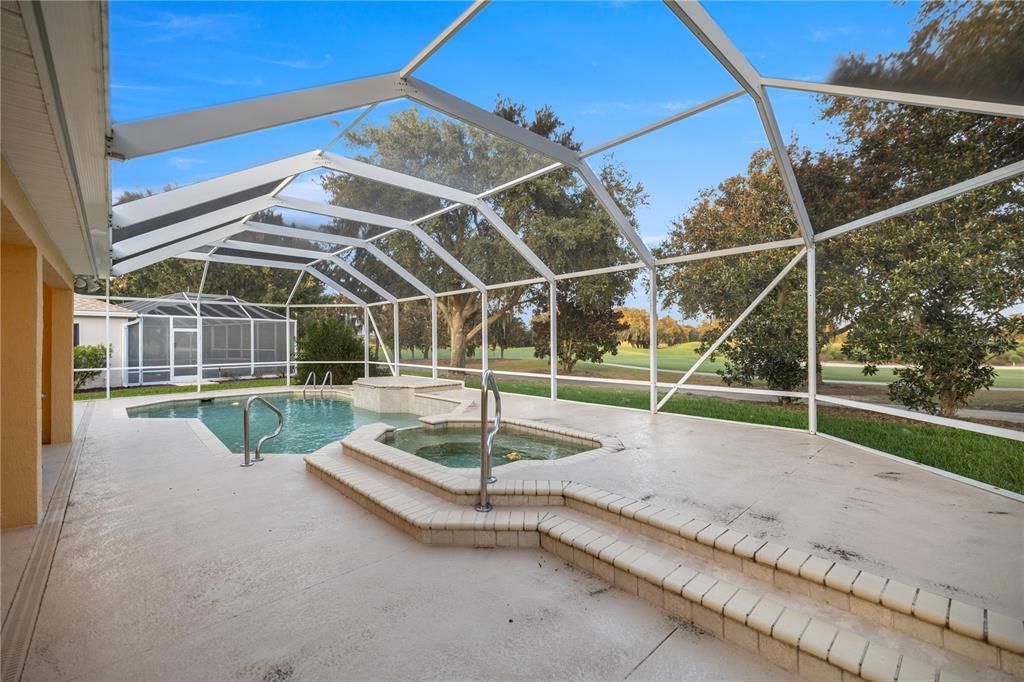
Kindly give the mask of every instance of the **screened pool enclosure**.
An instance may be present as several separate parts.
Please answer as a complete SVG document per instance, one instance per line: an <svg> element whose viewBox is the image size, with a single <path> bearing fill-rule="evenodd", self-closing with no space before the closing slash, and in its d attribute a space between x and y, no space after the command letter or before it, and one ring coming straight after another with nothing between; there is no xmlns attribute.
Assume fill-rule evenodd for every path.
<svg viewBox="0 0 1024 682"><path fill-rule="evenodd" d="M289 325L284 316L257 305L244 302L232 296L203 295L184 292L153 300L127 301L122 306L138 313L138 320L125 326L125 374L128 385L196 382L200 369L203 380L285 376L292 368L290 354L295 336L295 320Z"/></svg>
<svg viewBox="0 0 1024 682"><path fill-rule="evenodd" d="M479 317L480 368L443 368L471 376L488 368L489 326L496 299L509 289L528 288L549 312L543 334L550 363L545 373L495 372L548 382L550 399L557 399L559 382L584 381L646 389L651 412L658 412L679 390L784 397L806 403L809 431L815 434L818 402L878 412L1021 440L1019 432L818 393L818 252L852 234L998 183L1013 182L1024 173L1024 160L1017 159L864 216L861 209L841 219L820 220L808 207L772 102L788 93L870 100L904 106L1010 119L1024 118L1021 105L764 76L699 2L636 3L676 30L668 57L683 60L680 70L713 69L722 84L707 94L698 93L669 115L586 148L571 148L415 76L436 53L491 12L514 12L517 4L476 1L417 53L390 73L117 124L111 129L109 156L122 163L247 136L257 150L261 135L283 127L329 121L332 126L319 144L297 147L292 156L241 163L235 171L111 207L111 275L124 275L171 258L203 262L199 304L191 293L157 303L123 302L144 317L129 333L135 381L145 383L270 374L289 374L295 338L285 324L300 307L352 314L364 339L364 357L344 360L396 374L406 370L438 375L439 310L456 298L472 300ZM788 233L769 241L716 248L694 243L681 255L662 255L643 239L591 159L703 116L721 115L732 103L748 108L783 189ZM577 280L638 272L650 321L647 376L627 379L580 378L559 373L557 353L561 324L558 299ZM659 280L685 264L707 259L749 257L768 252L785 254L721 333L683 376L667 381L658 372ZM806 292L806 385L801 390L781 391L752 387L695 385L690 378L787 277L803 279ZM557 230L545 242L529 230L534 215L516 208L508 193L561 177L594 207L617 241L617 251L598 267L580 261L580 245L560 242ZM425 163L413 147L387 155L345 141L387 110L392 121L424 120L466 146L461 152ZM294 273L294 286L283 300L254 309L228 297L206 296L202 285L211 264L253 266ZM419 305L415 332L425 331L428 365L401 361L401 315ZM332 304L296 304L295 291L312 277L337 297ZM468 248L456 248L447 229L456 216L473 222L477 241ZM681 164L699 164L686 148L679 150ZM371 360L371 344L383 352L383 361ZM713 134L731 135L728 123Z"/></svg>

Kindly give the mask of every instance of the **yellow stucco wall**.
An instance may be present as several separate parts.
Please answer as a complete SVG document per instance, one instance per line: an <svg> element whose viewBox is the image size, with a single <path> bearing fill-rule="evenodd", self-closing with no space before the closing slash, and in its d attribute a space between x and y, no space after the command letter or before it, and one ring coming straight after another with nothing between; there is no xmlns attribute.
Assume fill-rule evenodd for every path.
<svg viewBox="0 0 1024 682"><path fill-rule="evenodd" d="M56 246L48 236L29 202L4 162L0 206L0 527L7 528L38 523L42 512L42 442L70 442L72 435L73 301L71 272Z"/></svg>
<svg viewBox="0 0 1024 682"><path fill-rule="evenodd" d="M51 356L50 369L50 381L47 392L50 415L50 443L64 443L72 441L73 427L73 295L72 289L62 288L51 288L50 322L49 329Z"/></svg>
<svg viewBox="0 0 1024 682"><path fill-rule="evenodd" d="M42 414L40 396L42 388L42 335L43 309L42 258L38 250L32 246L3 243L0 247L0 398L0 526L7 528L38 523L41 513L41 462Z"/></svg>

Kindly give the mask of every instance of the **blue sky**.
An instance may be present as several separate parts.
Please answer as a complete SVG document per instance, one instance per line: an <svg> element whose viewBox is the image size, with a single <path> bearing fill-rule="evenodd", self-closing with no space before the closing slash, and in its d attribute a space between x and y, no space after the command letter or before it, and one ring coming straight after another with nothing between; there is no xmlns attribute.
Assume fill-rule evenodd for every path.
<svg viewBox="0 0 1024 682"><path fill-rule="evenodd" d="M397 70L465 8L467 3L431 2L149 3L115 2L110 4L112 113L115 123ZM417 72L418 77L488 109L498 93L535 108L548 103L572 127L586 148L737 87L732 80L660 2L566 3L494 2ZM917 6L877 2L706 3L710 14L765 76L824 80L835 58L848 52L884 53L904 46ZM754 107L743 97L726 105L615 149L615 157L647 188L651 202L638 213L641 235L653 246L669 231L671 220L687 210L699 190L744 170L750 153L765 141ZM349 112L113 165L113 191L183 184L323 146L358 112ZM812 97L778 91L772 95L783 133L815 148L827 144L827 129L817 121ZM402 105L395 104L377 114L378 118Z"/></svg>

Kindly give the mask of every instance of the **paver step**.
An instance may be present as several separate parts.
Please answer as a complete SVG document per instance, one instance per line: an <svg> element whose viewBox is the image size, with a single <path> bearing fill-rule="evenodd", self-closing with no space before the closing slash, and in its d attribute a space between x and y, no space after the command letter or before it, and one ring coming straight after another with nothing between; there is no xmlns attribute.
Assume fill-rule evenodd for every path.
<svg viewBox="0 0 1024 682"><path fill-rule="evenodd" d="M907 680L1009 680L1008 675L830 605L766 584L754 577L588 514L586 510L560 506L500 509L483 514L441 498L355 458L344 456L314 455L306 458L307 468L351 498L420 541L431 544L452 544L483 547L541 547L586 571L722 638L759 654L778 666L811 679L838 679L855 676L888 682Z"/></svg>
<svg viewBox="0 0 1024 682"><path fill-rule="evenodd" d="M517 480L501 477L490 489L495 505L568 507L745 574L797 595L805 596L994 668L1024 677L1024 620L940 595L752 535L734 527L724 526L576 481ZM475 478L401 451L379 440L390 428L383 424L364 426L343 440L343 453L452 503L473 505L478 497L478 483Z"/></svg>

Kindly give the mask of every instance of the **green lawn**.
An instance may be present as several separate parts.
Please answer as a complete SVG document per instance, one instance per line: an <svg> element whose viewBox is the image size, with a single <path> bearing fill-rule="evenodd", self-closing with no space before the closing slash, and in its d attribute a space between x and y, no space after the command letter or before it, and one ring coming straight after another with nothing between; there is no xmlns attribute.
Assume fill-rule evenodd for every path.
<svg viewBox="0 0 1024 682"><path fill-rule="evenodd" d="M819 431L914 461L1016 492L1024 494L1024 443L966 431L888 418L875 418L862 413L822 407L819 411ZM675 396L664 406L663 411L667 412L749 423L806 429L806 409L766 403L753 403L705 397ZM590 387L559 385L558 396L563 399L647 410L649 406L646 391L617 388ZM549 395L548 382L506 378L500 382L504 392L543 396ZM473 377L466 380L466 386L479 387L479 379Z"/></svg>
<svg viewBox="0 0 1024 682"><path fill-rule="evenodd" d="M694 365L700 356L696 351L699 342L691 342L658 349L658 370L672 370L684 372ZM822 367L823 380L841 381L868 381L888 384L894 378L891 369L881 368L875 376L865 376L861 370L861 366L853 364L839 366L830 364ZM621 345L616 354L605 354L604 363L627 365L643 369L647 367L649 359L648 350ZM534 357L532 347L507 348L503 357L507 360L514 360L529 364L529 369L524 365L517 371L546 371L548 360ZM995 387L1024 389L1024 369L1007 368L1000 373L998 369ZM724 367L720 360L705 362L700 368L700 372L714 372ZM608 367L598 363L581 362L576 366L581 370L597 372ZM449 349L441 348L438 353L439 362L446 362L450 357ZM406 349L402 354L403 360L421 359L421 355L414 356ZM473 360L479 365L479 358L471 359L469 364L473 367ZM497 354L492 352L491 359L497 359Z"/></svg>

